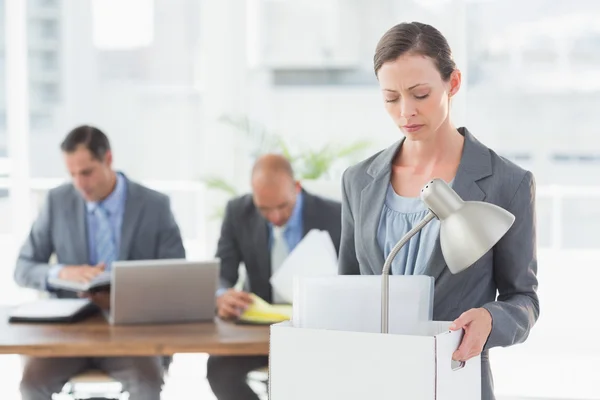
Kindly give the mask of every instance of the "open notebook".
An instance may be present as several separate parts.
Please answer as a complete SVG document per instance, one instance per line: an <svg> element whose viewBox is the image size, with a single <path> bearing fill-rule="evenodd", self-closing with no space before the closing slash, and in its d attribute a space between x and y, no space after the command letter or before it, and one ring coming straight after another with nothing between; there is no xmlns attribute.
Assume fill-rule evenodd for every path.
<svg viewBox="0 0 600 400"><path fill-rule="evenodd" d="M87 299L59 299L53 298L51 299L42 299L17 306L10 311L9 316L9 322L75 322L95 313L100 309Z"/></svg>
<svg viewBox="0 0 600 400"><path fill-rule="evenodd" d="M111 284L111 271L104 271L89 282L85 283L62 279L56 277L48 279L48 283L54 288L59 289L70 291L79 292L94 291L107 290Z"/></svg>

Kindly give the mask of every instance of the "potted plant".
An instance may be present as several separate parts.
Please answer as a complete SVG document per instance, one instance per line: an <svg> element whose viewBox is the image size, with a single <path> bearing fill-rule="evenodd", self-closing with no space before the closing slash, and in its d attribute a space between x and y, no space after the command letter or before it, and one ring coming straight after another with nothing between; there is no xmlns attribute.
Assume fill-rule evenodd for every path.
<svg viewBox="0 0 600 400"><path fill-rule="evenodd" d="M294 150L281 136L269 130L262 124L252 120L244 115L223 115L218 121L229 125L247 141L249 146L249 157L253 161L263 154L271 152L281 154L287 158L292 165L297 179L310 191L323 196L339 199L340 184L339 178L346 167L357 161L371 144L368 140L361 140L343 144L329 143L319 148ZM207 188L218 191L231 198L242 194L236 189L236 185L218 176L210 176L201 178ZM220 207L212 216L219 218L223 217L224 207Z"/></svg>

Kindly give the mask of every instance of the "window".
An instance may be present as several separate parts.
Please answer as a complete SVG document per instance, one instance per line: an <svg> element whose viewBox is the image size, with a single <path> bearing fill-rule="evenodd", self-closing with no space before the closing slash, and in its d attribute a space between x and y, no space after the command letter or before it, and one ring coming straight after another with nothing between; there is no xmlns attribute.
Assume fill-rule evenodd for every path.
<svg viewBox="0 0 600 400"><path fill-rule="evenodd" d="M325 86L368 85L375 85L377 82L372 70L352 69L326 68L321 69L277 69L273 71L273 84L276 86L301 86L306 85Z"/></svg>
<svg viewBox="0 0 600 400"><path fill-rule="evenodd" d="M51 129L53 122L52 116L48 113L32 113L30 116L30 128L33 130L38 130Z"/></svg>
<svg viewBox="0 0 600 400"><path fill-rule="evenodd" d="M56 71L58 67L58 57L57 52L53 51L41 51L38 56L40 66L42 70L47 71Z"/></svg>
<svg viewBox="0 0 600 400"><path fill-rule="evenodd" d="M573 63L577 66L577 64L596 66L600 63L600 34L594 32L575 38L571 44L569 55Z"/></svg>
<svg viewBox="0 0 600 400"><path fill-rule="evenodd" d="M524 65L528 65L531 63L538 65L543 65L552 66L557 62L559 54L558 53L556 41L545 37L534 37L521 49Z"/></svg>
<svg viewBox="0 0 600 400"><path fill-rule="evenodd" d="M43 19L38 21L39 37L46 39L57 39L59 36L59 30L58 21L51 19Z"/></svg>
<svg viewBox="0 0 600 400"><path fill-rule="evenodd" d="M5 65L6 63L4 49L0 50L0 79L4 79L5 77Z"/></svg>
<svg viewBox="0 0 600 400"><path fill-rule="evenodd" d="M32 95L38 98L45 103L56 103L59 99L59 91L58 84L54 83L39 83L32 87Z"/></svg>
<svg viewBox="0 0 600 400"><path fill-rule="evenodd" d="M30 72L31 76L35 76L39 73L52 73L57 71L58 67L58 54L56 51L48 50L37 51L35 50L30 50L29 54L29 58Z"/></svg>
<svg viewBox="0 0 600 400"><path fill-rule="evenodd" d="M55 8L59 6L59 0L35 0L35 5L41 7L48 7Z"/></svg>
<svg viewBox="0 0 600 400"><path fill-rule="evenodd" d="M512 153L502 154L502 156L518 164L520 163L529 162L533 160L533 158L531 154L527 153L522 153L516 152L518 153Z"/></svg>
<svg viewBox="0 0 600 400"><path fill-rule="evenodd" d="M560 163L600 163L600 154L585 154L581 153L577 154L577 153L573 154L565 153L556 153L551 156L552 161Z"/></svg>

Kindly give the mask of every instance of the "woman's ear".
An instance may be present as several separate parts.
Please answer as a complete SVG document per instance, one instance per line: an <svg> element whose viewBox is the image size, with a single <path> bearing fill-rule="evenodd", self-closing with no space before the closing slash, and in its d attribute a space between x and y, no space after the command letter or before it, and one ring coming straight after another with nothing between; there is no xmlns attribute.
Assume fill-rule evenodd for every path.
<svg viewBox="0 0 600 400"><path fill-rule="evenodd" d="M460 88L462 78L460 70L456 69L452 72L452 73L449 80L450 87L449 88L449 96L451 97L457 94Z"/></svg>

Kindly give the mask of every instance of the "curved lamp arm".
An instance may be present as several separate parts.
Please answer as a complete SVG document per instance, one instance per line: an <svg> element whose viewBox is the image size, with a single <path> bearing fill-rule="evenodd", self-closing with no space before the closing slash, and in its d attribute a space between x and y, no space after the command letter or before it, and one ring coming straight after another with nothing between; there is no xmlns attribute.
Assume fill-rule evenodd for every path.
<svg viewBox="0 0 600 400"><path fill-rule="evenodd" d="M382 314L381 317L381 333L388 333L389 327L389 275L392 263L397 254L406 243L418 232L434 219L438 217L430 210L425 217L398 242L391 251L384 264L382 272L382 286L381 309Z"/></svg>
<svg viewBox="0 0 600 400"><path fill-rule="evenodd" d="M480 258L496 244L506 233L512 225L515 219L514 215L500 207L492 204L478 201L463 201L460 197L445 181L436 178L430 181L421 191L421 199L429 208L427 215L396 244L385 261L382 272L381 319L381 333L388 333L389 311L389 275L392 263L397 254L406 243L419 231L435 218L439 219L441 223L440 241L442 253L451 273L457 273L467 268ZM471 239L465 241L465 237Z"/></svg>

